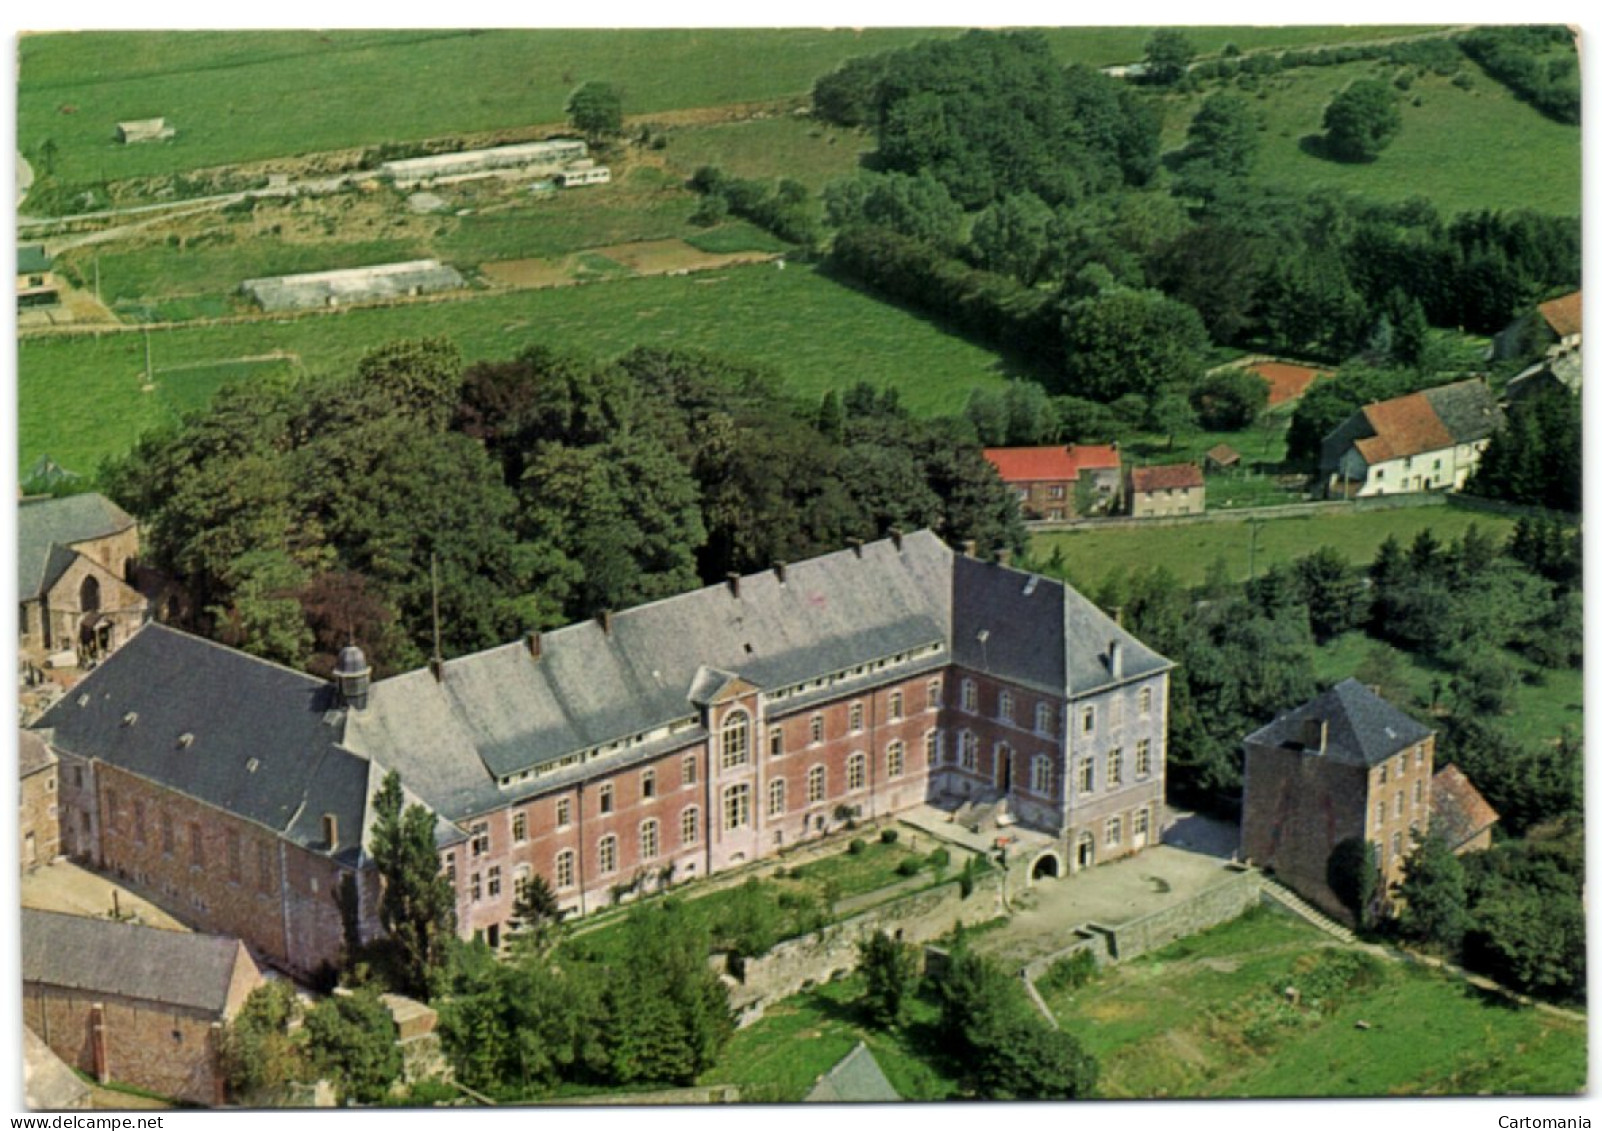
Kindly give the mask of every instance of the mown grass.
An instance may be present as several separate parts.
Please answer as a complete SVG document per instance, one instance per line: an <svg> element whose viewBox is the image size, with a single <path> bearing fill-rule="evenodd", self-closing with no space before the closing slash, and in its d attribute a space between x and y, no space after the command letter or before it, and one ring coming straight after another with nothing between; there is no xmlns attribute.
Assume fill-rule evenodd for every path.
<svg viewBox="0 0 1602 1131"><path fill-rule="evenodd" d="M88 32L24 36L19 42L18 135L21 150L32 157L47 137L57 145L56 172L66 182L95 182L388 142L560 122L568 93L585 80L608 80L623 88L625 113L634 115L805 95L816 78L846 60L959 30L864 29L409 30ZM1401 28L1195 28L1190 33L1199 50L1334 43L1404 32ZM1059 58L1098 65L1140 59L1148 28L1081 28L1047 32ZM112 141L116 121L160 115L179 130L169 142L124 147Z"/></svg>
<svg viewBox="0 0 1602 1131"><path fill-rule="evenodd" d="M816 192L834 178L850 176L859 170L861 155L872 149L872 139L867 133L842 130L820 122L785 116L673 130L665 152L671 167L686 178L703 165L716 165L733 176L771 181L785 176L799 181Z"/></svg>
<svg viewBox="0 0 1602 1131"><path fill-rule="evenodd" d="M1256 520L1252 523L1231 521L1196 522L1182 525L1098 527L1035 534L1030 542L1030 560L1043 563L1060 547L1068 580L1081 589L1095 590L1106 577L1162 564L1184 585L1200 584L1214 560L1222 556L1232 579L1247 579L1252 560L1252 530L1256 529L1255 567L1259 573L1274 563L1289 562L1327 545L1341 552L1354 564L1365 565L1372 561L1382 541L1394 534L1405 546L1425 528L1444 541L1458 540L1472 523L1499 541L1512 531L1514 519L1439 505L1385 510L1343 511Z"/></svg>
<svg viewBox="0 0 1602 1131"><path fill-rule="evenodd" d="M1401 1094L1548 1094L1577 1092L1586 1081L1586 1030L1581 1023L1510 1005L1427 968L1375 959L1363 975L1319 1010L1307 994L1297 1007L1284 1002L1283 991L1337 961L1341 951L1316 930L1275 910L1264 908L1148 956L1106 970L1083 989L1047 994L1047 1003L1100 1059L1100 1094L1112 1098L1396 1095Z"/></svg>
<svg viewBox="0 0 1602 1131"><path fill-rule="evenodd" d="M1425 196L1446 216L1464 210L1529 208L1564 215L1579 215L1581 130L1551 121L1518 99L1466 57L1461 68L1473 81L1466 91L1444 77L1376 61L1290 70L1263 80L1259 92L1247 96L1266 122L1254 176L1265 184L1296 191L1335 189L1387 202ZM1393 143L1369 164L1347 164L1321 157L1309 139L1321 135L1323 111L1333 96L1357 78L1377 78L1390 84L1403 71L1413 75L1410 89L1397 92L1403 124ZM1197 94L1169 99L1165 119L1164 148L1180 148L1193 112L1216 86L1209 84Z"/></svg>
<svg viewBox="0 0 1602 1131"><path fill-rule="evenodd" d="M814 404L830 388L843 390L858 381L898 388L904 405L919 415L959 411L974 385L1002 386L1007 368L998 356L905 311L838 284L802 264L783 270L763 264L686 276L612 280L602 284L519 292L227 325L178 327L151 333L154 369L197 363L216 364L278 352L296 357L312 373L347 371L368 349L391 339L438 335L455 340L468 361L509 357L537 342L605 358L639 345L692 348L774 368L787 392ZM79 474L92 474L103 457L125 451L143 430L171 417L161 398L140 392L144 366L143 335L121 334L26 339L20 343L18 369L18 457L23 468L45 453Z"/></svg>
<svg viewBox="0 0 1602 1131"><path fill-rule="evenodd" d="M1556 740L1567 730L1579 737L1583 729L1584 705L1584 673L1572 669L1546 671L1510 651L1505 655L1524 677L1514 691L1508 714L1495 721L1522 737L1537 740ZM1352 675L1381 644L1364 633L1351 631L1314 650L1313 667L1321 685L1329 685ZM1412 705L1427 708L1435 697L1446 698L1450 673L1413 654L1397 651L1397 678Z"/></svg>

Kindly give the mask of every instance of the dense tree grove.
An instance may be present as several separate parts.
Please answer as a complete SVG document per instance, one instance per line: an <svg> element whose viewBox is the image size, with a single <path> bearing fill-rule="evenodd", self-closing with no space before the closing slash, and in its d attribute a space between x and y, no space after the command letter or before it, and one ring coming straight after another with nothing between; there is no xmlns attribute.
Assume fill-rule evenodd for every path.
<svg viewBox="0 0 1602 1131"><path fill-rule="evenodd" d="M1467 488L1470 493L1527 505L1541 506L1574 514L1581 510L1582 460L1582 417L1580 397L1561 388L1552 387L1517 401L1509 408L1503 428L1492 437Z"/></svg>
<svg viewBox="0 0 1602 1131"><path fill-rule="evenodd" d="M433 644L431 565L438 569L442 645L451 655L488 647L531 627L546 627L682 592L734 570L749 572L839 548L849 537L879 538L892 526L935 528L956 545L972 537L988 551L1024 540L1016 508L964 422L915 419L867 387L845 391L845 414L824 433L812 407L786 402L769 372L701 355L643 348L606 363L531 349L512 359L463 367L448 342L394 342L368 355L350 378L233 385L180 426L148 436L105 474L108 493L147 522L146 557L188 588L196 614L190 626L265 657L325 673L353 635L381 675L420 664Z"/></svg>
<svg viewBox="0 0 1602 1131"><path fill-rule="evenodd" d="M1323 120L1326 151L1338 160L1352 162L1372 161L1393 141L1402 124L1396 92L1386 83L1366 79L1357 81L1335 96L1326 109Z"/></svg>

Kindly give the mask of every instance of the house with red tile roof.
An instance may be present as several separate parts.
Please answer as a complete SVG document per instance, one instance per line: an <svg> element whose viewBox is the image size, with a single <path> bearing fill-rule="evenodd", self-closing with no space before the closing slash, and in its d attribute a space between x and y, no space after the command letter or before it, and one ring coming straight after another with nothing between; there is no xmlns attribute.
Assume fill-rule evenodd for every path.
<svg viewBox="0 0 1602 1131"><path fill-rule="evenodd" d="M1200 467L1191 463L1132 468L1129 475L1128 499L1130 516L1138 518L1171 517L1202 513L1205 509L1205 481Z"/></svg>
<svg viewBox="0 0 1602 1131"><path fill-rule="evenodd" d="M1063 519L1115 510L1121 497L1121 459L1117 442L1107 445L1082 445L986 448L984 454L1003 480L1016 494L1025 519Z"/></svg>
<svg viewBox="0 0 1602 1131"><path fill-rule="evenodd" d="M1493 339L1493 356L1498 360L1532 355L1545 356L1577 350L1582 342L1582 291L1575 291L1540 304L1517 319Z"/></svg>
<svg viewBox="0 0 1602 1131"><path fill-rule="evenodd" d="M1434 775L1430 789L1430 828L1441 835L1453 853L1458 854L1490 848L1493 828L1500 817L1465 775L1454 765L1448 765Z"/></svg>
<svg viewBox="0 0 1602 1131"><path fill-rule="evenodd" d="M1488 386L1482 380L1468 380L1366 405L1323 439L1320 468L1329 497L1350 498L1423 491L1460 489L1474 470L1489 439L1503 423L1503 414Z"/></svg>

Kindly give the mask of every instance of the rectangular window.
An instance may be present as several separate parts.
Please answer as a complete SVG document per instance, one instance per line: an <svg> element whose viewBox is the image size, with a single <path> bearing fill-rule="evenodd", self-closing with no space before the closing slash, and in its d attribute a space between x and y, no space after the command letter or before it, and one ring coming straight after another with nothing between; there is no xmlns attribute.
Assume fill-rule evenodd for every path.
<svg viewBox="0 0 1602 1131"><path fill-rule="evenodd" d="M569 797L558 798L555 804L555 823L558 828L567 828L571 823L571 805Z"/></svg>
<svg viewBox="0 0 1602 1131"><path fill-rule="evenodd" d="M1123 780L1123 773L1122 752L1121 748L1114 748L1108 753L1107 764L1108 768L1107 777L1108 788L1115 788L1121 785Z"/></svg>
<svg viewBox="0 0 1602 1131"><path fill-rule="evenodd" d="M571 850L564 850L555 857L555 870L556 885L559 890L570 888L575 885L575 853Z"/></svg>
<svg viewBox="0 0 1602 1131"><path fill-rule="evenodd" d="M1052 734L1052 711L1050 705L1046 703L1038 703L1035 709L1035 729L1037 733L1048 736Z"/></svg>
<svg viewBox="0 0 1602 1131"><path fill-rule="evenodd" d="M978 697L976 683L970 679L964 679L961 686L961 706L963 711L970 714L977 713L978 705Z"/></svg>
<svg viewBox="0 0 1602 1131"><path fill-rule="evenodd" d="M655 771L651 769L642 770L640 781L642 798L647 799L656 798L656 778Z"/></svg>
<svg viewBox="0 0 1602 1131"><path fill-rule="evenodd" d="M1112 848L1120 846L1122 841L1122 822L1120 817L1113 816L1106 821L1105 842L1108 847Z"/></svg>
<svg viewBox="0 0 1602 1131"><path fill-rule="evenodd" d="M487 823L481 822L471 826L471 854L476 857L488 854L490 847L490 836Z"/></svg>
<svg viewBox="0 0 1602 1131"><path fill-rule="evenodd" d="M809 769L807 777L807 804L815 804L824 800L826 781L825 776L826 772L823 766L814 766Z"/></svg>
<svg viewBox="0 0 1602 1131"><path fill-rule="evenodd" d="M610 834L601 838L598 844L597 859L597 868L602 875L616 873L618 866L617 837Z"/></svg>
<svg viewBox="0 0 1602 1131"><path fill-rule="evenodd" d="M898 740L888 744L886 756L886 776L893 779L902 776L905 767L904 744Z"/></svg>
<svg viewBox="0 0 1602 1131"><path fill-rule="evenodd" d="M925 760L926 766L932 767L942 762L940 732L931 730L924 736Z"/></svg>
<svg viewBox="0 0 1602 1131"><path fill-rule="evenodd" d="M1142 778L1149 776L1152 770L1151 739L1144 738L1137 741L1136 748L1136 763L1135 770L1137 777Z"/></svg>
<svg viewBox="0 0 1602 1131"><path fill-rule="evenodd" d="M810 722L810 742L815 745L821 743L824 737L824 721L822 713L817 713L812 716Z"/></svg>
<svg viewBox="0 0 1602 1131"><path fill-rule="evenodd" d="M849 792L862 789L865 784L865 775L866 757L860 753L854 753L848 758L847 769L847 786Z"/></svg>
<svg viewBox="0 0 1602 1131"><path fill-rule="evenodd" d="M481 873L475 871L470 874L470 883L469 896L471 901L475 903L481 901L483 893L482 890L482 878Z"/></svg>
<svg viewBox="0 0 1602 1131"><path fill-rule="evenodd" d="M1422 803L1423 781L1419 780L1414 782L1413 801L1414 808L1420 806Z"/></svg>
<svg viewBox="0 0 1602 1131"><path fill-rule="evenodd" d="M1150 815L1149 810L1143 808L1135 812L1133 820L1133 831L1137 844L1143 844L1149 833Z"/></svg>
<svg viewBox="0 0 1602 1131"><path fill-rule="evenodd" d="M786 781L782 778L775 778L769 782L768 795L768 816L773 817L784 815L786 807Z"/></svg>
<svg viewBox="0 0 1602 1131"><path fill-rule="evenodd" d="M1123 697L1117 693L1108 701L1108 727L1115 729L1121 727L1123 722Z"/></svg>
<svg viewBox="0 0 1602 1131"><path fill-rule="evenodd" d="M849 713L849 728L852 733L859 733L863 728L863 705L859 702L850 704Z"/></svg>
<svg viewBox="0 0 1602 1131"><path fill-rule="evenodd" d="M696 755L690 754L682 758L681 772L684 785L695 785L698 780L698 769Z"/></svg>
<svg viewBox="0 0 1602 1131"><path fill-rule="evenodd" d="M1153 697L1152 688L1148 686L1140 689L1137 699L1138 710L1141 718L1146 718L1150 716L1152 707Z"/></svg>
<svg viewBox="0 0 1602 1131"><path fill-rule="evenodd" d="M659 856L660 848L659 825L655 818L642 823L640 830L640 854L643 859L651 859Z"/></svg>
<svg viewBox="0 0 1602 1131"><path fill-rule="evenodd" d="M1095 779L1093 758L1083 758L1079 764L1078 789L1081 794L1087 794L1094 791Z"/></svg>
<svg viewBox="0 0 1602 1131"><path fill-rule="evenodd" d="M456 860L454 854L449 854L444 859L444 873L453 893L456 891L457 879L457 869Z"/></svg>
<svg viewBox="0 0 1602 1131"><path fill-rule="evenodd" d="M1014 718L1014 705L1012 693L1006 691L1001 691L998 698L998 718L1005 723L1012 723Z"/></svg>
<svg viewBox="0 0 1602 1131"><path fill-rule="evenodd" d="M1378 774L1378 783L1382 785L1386 784L1388 779L1388 763L1379 765Z"/></svg>
<svg viewBox="0 0 1602 1131"><path fill-rule="evenodd" d="M900 721L903 717L903 693L898 690L890 693L888 701L888 708L889 718L893 721Z"/></svg>
<svg viewBox="0 0 1602 1131"><path fill-rule="evenodd" d="M1402 820L1404 813L1404 792L1399 790L1396 794L1394 800L1394 818L1399 821Z"/></svg>
<svg viewBox="0 0 1602 1131"><path fill-rule="evenodd" d="M1081 730L1083 735L1090 735L1094 732L1095 726L1095 706L1088 706L1082 709L1081 722Z"/></svg>
<svg viewBox="0 0 1602 1131"><path fill-rule="evenodd" d="M489 867L488 874L488 895L492 900L501 896L502 876L501 867L497 865Z"/></svg>
<svg viewBox="0 0 1602 1131"><path fill-rule="evenodd" d="M1383 827L1385 815L1385 807L1382 801L1375 807L1375 818L1374 823L1376 828Z"/></svg>
<svg viewBox="0 0 1602 1131"><path fill-rule="evenodd" d="M512 836L514 843L521 844L527 842L527 817L526 812L520 811L513 814L512 821Z"/></svg>
<svg viewBox="0 0 1602 1131"><path fill-rule="evenodd" d="M699 841L699 809L693 806L685 809L681 814L681 843L685 846L696 845Z"/></svg>
<svg viewBox="0 0 1602 1131"><path fill-rule="evenodd" d="M1422 743L1415 750L1415 769L1421 769L1424 767L1425 757L1425 749Z"/></svg>
<svg viewBox="0 0 1602 1131"><path fill-rule="evenodd" d="M1031 760L1031 791L1038 796L1048 797L1052 795L1054 784L1051 759L1045 755L1038 755Z"/></svg>
<svg viewBox="0 0 1602 1131"><path fill-rule="evenodd" d="M750 817L750 783L740 783L725 788L723 795L723 831L731 831L749 826Z"/></svg>
<svg viewBox="0 0 1602 1131"><path fill-rule="evenodd" d="M599 812L604 815L612 813L614 806L614 789L611 783L600 785L598 792L598 800Z"/></svg>
<svg viewBox="0 0 1602 1131"><path fill-rule="evenodd" d="M773 725L769 732L770 757L780 757L784 754L783 731L781 726Z"/></svg>
<svg viewBox="0 0 1602 1131"><path fill-rule="evenodd" d="M942 691L943 687L941 677L930 678L927 684L927 697L926 710L937 710L941 704Z"/></svg>

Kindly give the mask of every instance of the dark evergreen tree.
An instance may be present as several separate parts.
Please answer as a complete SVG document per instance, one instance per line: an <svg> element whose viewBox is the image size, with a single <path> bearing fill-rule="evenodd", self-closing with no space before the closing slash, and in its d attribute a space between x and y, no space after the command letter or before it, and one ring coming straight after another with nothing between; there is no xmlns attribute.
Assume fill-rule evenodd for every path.
<svg viewBox="0 0 1602 1131"><path fill-rule="evenodd" d="M392 948L399 991L427 1001L439 987L449 948L455 937L455 892L441 870L434 838L435 817L421 804L405 805L400 776L391 770L373 799L374 819L369 849L382 884L378 914Z"/></svg>

